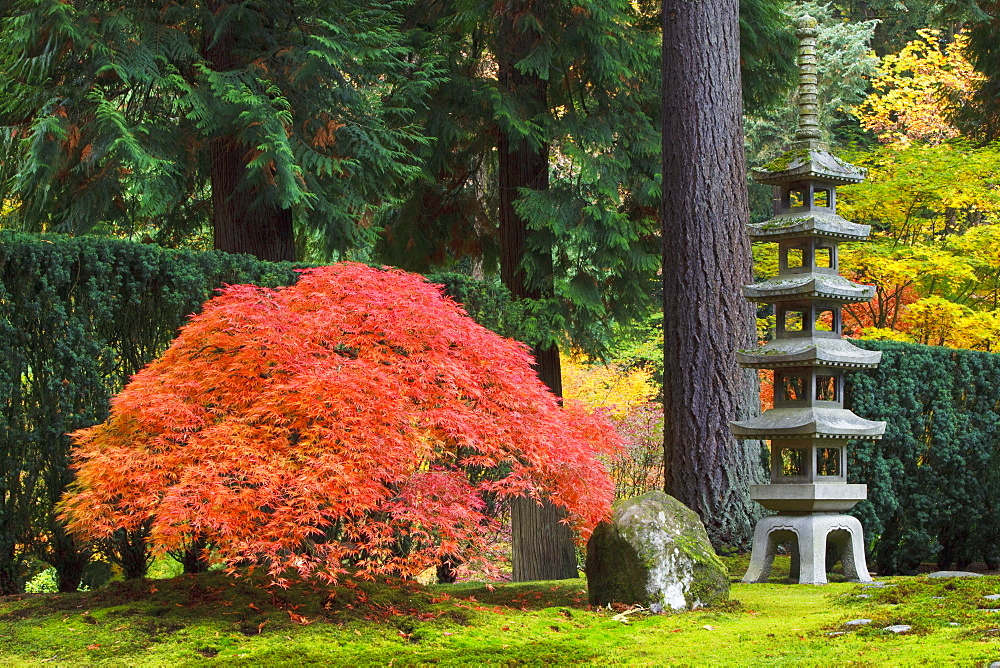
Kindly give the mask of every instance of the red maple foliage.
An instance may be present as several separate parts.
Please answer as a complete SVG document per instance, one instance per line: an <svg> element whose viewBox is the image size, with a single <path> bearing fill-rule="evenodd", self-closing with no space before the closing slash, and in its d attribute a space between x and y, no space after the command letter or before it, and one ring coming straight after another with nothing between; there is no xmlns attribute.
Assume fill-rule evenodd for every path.
<svg viewBox="0 0 1000 668"><path fill-rule="evenodd" d="M74 433L76 481L63 503L63 515L73 533L88 539L107 537L117 529L149 528L151 545L160 553L207 541L213 558L231 564L263 563L277 582L292 574L334 579L347 568L368 575L389 572L413 573L446 557L472 561L496 526L485 506L518 495L546 497L569 512L570 521L585 534L608 513L614 487L595 455L613 453L621 445L611 425L577 405L562 407L532 371L528 347L485 330L419 275L350 263L304 271L297 285L275 290L245 285L229 286L186 325L166 353L135 376L114 400L108 421Z"/></svg>

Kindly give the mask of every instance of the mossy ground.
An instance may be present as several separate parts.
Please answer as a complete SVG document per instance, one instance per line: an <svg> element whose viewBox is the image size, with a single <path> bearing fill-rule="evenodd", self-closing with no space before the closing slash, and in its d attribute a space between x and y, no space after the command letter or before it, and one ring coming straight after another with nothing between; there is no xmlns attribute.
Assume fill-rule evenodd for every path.
<svg viewBox="0 0 1000 668"><path fill-rule="evenodd" d="M625 624L614 617L620 611L588 609L585 580L495 585L492 589L480 583L423 587L412 582L376 583L346 581L335 587L296 586L288 590L269 589L255 578L209 574L111 584L90 593L25 595L0 599L0 665L368 665L479 664L498 665L635 664L700 665L985 665L1000 659L1000 613L985 610L1000 606L983 595L1000 592L1000 577L936 580L920 577L885 578L891 586L877 589L836 582L824 587L782 584L732 585L733 602L710 610L660 615L629 614ZM912 632L899 636L881 629L896 622L912 625ZM852 631L843 622L861 617L874 620ZM730 569L736 575L741 564L730 560Z"/></svg>

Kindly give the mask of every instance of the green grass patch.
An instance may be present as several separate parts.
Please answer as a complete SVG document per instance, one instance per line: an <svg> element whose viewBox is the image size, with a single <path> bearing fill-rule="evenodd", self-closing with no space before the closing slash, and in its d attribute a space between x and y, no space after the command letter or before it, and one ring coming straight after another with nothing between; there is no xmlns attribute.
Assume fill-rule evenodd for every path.
<svg viewBox="0 0 1000 668"><path fill-rule="evenodd" d="M623 609L599 610L588 608L585 580L515 584L465 583L426 587L405 581L382 582L344 581L334 588L299 584L284 590L266 586L262 579L211 573L160 580L113 582L95 591L70 594L29 594L0 599L0 665L344 665L470 665L662 664L677 665L978 665L1000 660L1000 611L1000 603L984 596L1000 592L1000 577L936 580L924 577L888 578L880 589L845 582L819 586L779 584L733 585L733 601L719 608L676 614L619 616ZM882 629L892 624L909 624L913 630L900 636ZM858 618L872 619L870 624L850 628L843 623Z"/></svg>

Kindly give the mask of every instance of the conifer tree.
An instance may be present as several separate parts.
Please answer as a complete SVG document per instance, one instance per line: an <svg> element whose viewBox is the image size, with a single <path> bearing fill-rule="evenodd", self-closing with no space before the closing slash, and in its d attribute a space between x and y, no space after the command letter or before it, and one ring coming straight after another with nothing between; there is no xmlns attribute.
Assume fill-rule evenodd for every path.
<svg viewBox="0 0 1000 668"><path fill-rule="evenodd" d="M972 4L968 11L972 18L966 55L973 66L984 77L976 85L970 102L957 108L956 120L961 130L967 135L984 142L1000 140L1000 45L1000 2L989 0L960 2L955 0L952 4L961 8Z"/></svg>
<svg viewBox="0 0 1000 668"><path fill-rule="evenodd" d="M434 106L419 121L433 141L427 148L416 147L426 169L409 198L383 212L379 258L416 272L471 256L485 273L520 274L527 291L550 290L557 299L538 306L555 313L559 325L571 327L575 343L598 348L609 320L626 320L648 304L648 280L658 266L656 247L659 153L657 80L658 57L656 25L629 2L554 2L455 0L449 3L416 2L409 19L424 41L417 45L441 53L447 73L433 93ZM499 166L501 141L514 150L530 149L547 160L535 167L537 185L516 184L501 192L500 182L510 176ZM499 258L500 219L516 216L527 226L528 235L513 256Z"/></svg>
<svg viewBox="0 0 1000 668"><path fill-rule="evenodd" d="M12 219L22 227L79 234L97 229L149 234L167 243L213 225L215 247L226 251L251 253L262 259L295 259L295 231L320 232L327 250L355 247L371 233L357 221L416 171L409 147L421 139L409 119L423 98L434 72L424 60L403 47L397 1L228 2L180 3L169 0L108 4L91 0L19 0L0 25L0 123L5 126L1 186L4 199L17 205Z"/></svg>

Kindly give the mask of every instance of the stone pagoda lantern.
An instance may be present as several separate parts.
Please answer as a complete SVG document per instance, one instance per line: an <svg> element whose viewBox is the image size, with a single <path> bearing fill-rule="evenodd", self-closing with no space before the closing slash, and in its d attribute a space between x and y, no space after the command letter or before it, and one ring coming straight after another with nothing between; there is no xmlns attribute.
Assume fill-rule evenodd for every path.
<svg viewBox="0 0 1000 668"><path fill-rule="evenodd" d="M748 226L752 241L778 243L779 276L744 288L745 297L752 302L774 304L777 337L760 348L736 352L739 364L746 368L774 370L775 407L755 418L730 423L737 439L770 439L770 484L751 486L751 498L778 514L765 517L756 524L750 565L743 582L767 582L778 544L792 542L792 575L799 583L825 584L827 543L836 546L848 580L871 581L866 565L862 527L856 518L842 514L867 497L866 484L847 484L847 443L849 439L879 439L886 424L863 419L843 407L843 376L848 370L877 367L882 353L863 350L841 338L841 305L869 301L875 292L873 287L856 284L838 275L838 243L867 238L870 226L851 223L836 214L836 186L862 182L863 171L834 157L821 141L817 120L816 21L806 15L796 25L800 41L799 127L791 150L752 174L756 181L775 187L777 216L763 223Z"/></svg>

